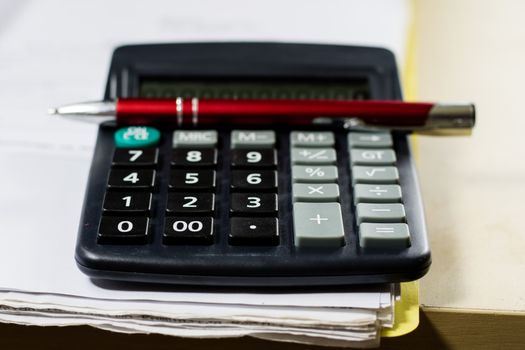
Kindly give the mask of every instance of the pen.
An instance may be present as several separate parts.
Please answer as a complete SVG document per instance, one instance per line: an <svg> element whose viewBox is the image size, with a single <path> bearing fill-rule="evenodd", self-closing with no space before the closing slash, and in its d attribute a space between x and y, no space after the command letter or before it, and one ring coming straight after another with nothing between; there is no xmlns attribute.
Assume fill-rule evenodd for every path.
<svg viewBox="0 0 525 350"><path fill-rule="evenodd" d="M374 128L403 129L417 131L449 130L451 129L469 131L475 124L475 109L473 104L446 104L419 102L410 102L382 100L315 100L281 99L184 99L179 97L175 99L120 98L115 101L105 101L91 102L62 106L48 111L52 114L84 120L106 121L115 120L118 125L147 125L161 123L174 124L181 127L216 124L261 125L267 124L310 125L314 123L330 123L341 122L348 128Z"/></svg>

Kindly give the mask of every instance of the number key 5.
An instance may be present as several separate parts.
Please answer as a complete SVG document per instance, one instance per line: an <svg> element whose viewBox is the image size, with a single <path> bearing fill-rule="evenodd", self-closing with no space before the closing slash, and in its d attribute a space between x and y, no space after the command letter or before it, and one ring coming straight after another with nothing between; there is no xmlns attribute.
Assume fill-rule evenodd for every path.
<svg viewBox="0 0 525 350"><path fill-rule="evenodd" d="M175 190L198 190L213 189L215 186L215 171L211 170L173 170L170 177L169 188Z"/></svg>

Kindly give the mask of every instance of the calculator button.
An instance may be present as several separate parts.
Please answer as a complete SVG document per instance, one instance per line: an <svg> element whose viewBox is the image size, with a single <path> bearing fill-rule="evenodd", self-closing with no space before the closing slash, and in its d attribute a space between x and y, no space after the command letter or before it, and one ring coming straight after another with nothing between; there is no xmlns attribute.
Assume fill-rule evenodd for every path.
<svg viewBox="0 0 525 350"><path fill-rule="evenodd" d="M393 146L393 143L391 134L387 132L383 132L379 133L375 132L351 132L348 136L348 142L350 147L355 148L388 148Z"/></svg>
<svg viewBox="0 0 525 350"><path fill-rule="evenodd" d="M379 167L363 166L352 166L352 180L353 184L359 183L380 184L395 184L399 183L399 176L397 168L392 166Z"/></svg>
<svg viewBox="0 0 525 350"><path fill-rule="evenodd" d="M292 177L294 183L324 183L337 182L338 175L338 171L336 166L314 166L316 165L308 166L297 165L292 167Z"/></svg>
<svg viewBox="0 0 525 350"><path fill-rule="evenodd" d="M274 168L277 164L277 160L276 151L273 149L237 149L231 151L232 157L231 166L234 167L270 167Z"/></svg>
<svg viewBox="0 0 525 350"><path fill-rule="evenodd" d="M277 172L269 170L233 170L231 177L231 189L248 190L256 191L259 190L274 190L277 186Z"/></svg>
<svg viewBox="0 0 525 350"><path fill-rule="evenodd" d="M166 211L169 213L211 213L214 209L214 201L215 197L213 193L169 193L167 202Z"/></svg>
<svg viewBox="0 0 525 350"><path fill-rule="evenodd" d="M257 193L253 194L243 193L231 193L231 201L230 212L233 214L248 214L252 215L257 214L275 214L278 209L277 195L272 193Z"/></svg>
<svg viewBox="0 0 525 350"><path fill-rule="evenodd" d="M163 235L163 244L211 244L213 241L213 219L210 217L166 217Z"/></svg>
<svg viewBox="0 0 525 350"><path fill-rule="evenodd" d="M333 132L318 132L296 131L292 131L290 137L290 142L293 147L330 147L335 145L335 140Z"/></svg>
<svg viewBox="0 0 525 350"><path fill-rule="evenodd" d="M390 149L350 149L350 158L352 165L391 165L395 164L396 160L396 156L394 151Z"/></svg>
<svg viewBox="0 0 525 350"><path fill-rule="evenodd" d="M114 166L153 166L157 164L158 158L158 148L148 148L146 149L116 149L113 157L112 164Z"/></svg>
<svg viewBox="0 0 525 350"><path fill-rule="evenodd" d="M210 166L214 166L217 162L217 152L214 148L204 149L195 149L189 148L187 149L174 149L172 153L172 157L171 164L174 166L185 166L183 167L198 166L203 167Z"/></svg>
<svg viewBox="0 0 525 350"><path fill-rule="evenodd" d="M148 232L149 219L145 217L102 217L99 225L97 242L103 244L135 244L146 243Z"/></svg>
<svg viewBox="0 0 525 350"><path fill-rule="evenodd" d="M291 148L291 159L293 164L336 164L336 151L332 148L314 148L316 149L308 148Z"/></svg>
<svg viewBox="0 0 525 350"><path fill-rule="evenodd" d="M360 203L356 205L356 220L359 225L363 222L376 223L389 223L393 222L397 223L401 223L405 222L405 218L406 216L403 204L378 204Z"/></svg>
<svg viewBox="0 0 525 350"><path fill-rule="evenodd" d="M117 148L141 148L154 146L158 144L160 139L160 132L156 129L151 127L145 126L129 126L117 130L114 135L115 144Z"/></svg>
<svg viewBox="0 0 525 350"><path fill-rule="evenodd" d="M169 188L175 190L187 190L191 189L196 190L202 190L213 189L215 186L216 178L216 174L214 170L172 170L170 177Z"/></svg>
<svg viewBox="0 0 525 350"><path fill-rule="evenodd" d="M356 184L354 187L354 204L365 202L366 203L386 203L401 202L402 195L401 194L401 187L398 185L378 185Z"/></svg>
<svg viewBox="0 0 525 350"><path fill-rule="evenodd" d="M359 225L359 245L363 248L377 248L383 250L403 249L410 246L410 234L408 225L403 223L399 224L390 223L386 224L363 223Z"/></svg>
<svg viewBox="0 0 525 350"><path fill-rule="evenodd" d="M151 193L141 192L106 192L103 207L103 213L108 213L117 212L129 214L140 213L148 213L151 208L151 203L152 197Z"/></svg>
<svg viewBox="0 0 525 350"><path fill-rule="evenodd" d="M173 137L173 148L193 148L197 147L201 148L213 148L217 145L218 141L218 134L216 130L175 130Z"/></svg>
<svg viewBox="0 0 525 350"><path fill-rule="evenodd" d="M312 183L310 184L293 184L293 200L296 202L335 202L339 201L339 186L336 184L318 184Z"/></svg>
<svg viewBox="0 0 525 350"><path fill-rule="evenodd" d="M295 247L326 247L337 248L344 245L344 233L341 209L340 203L294 203L293 207Z"/></svg>
<svg viewBox="0 0 525 350"><path fill-rule="evenodd" d="M248 148L272 148L275 146L276 140L275 132L271 130L233 130L231 133L231 149Z"/></svg>
<svg viewBox="0 0 525 350"><path fill-rule="evenodd" d="M244 218L234 217L230 219L230 226L229 243L232 245L279 245L278 220L275 218Z"/></svg>
<svg viewBox="0 0 525 350"><path fill-rule="evenodd" d="M145 189L149 189L153 187L155 182L155 170L139 170L133 169L129 170L123 169L112 169L109 174L108 187L114 189L124 188Z"/></svg>

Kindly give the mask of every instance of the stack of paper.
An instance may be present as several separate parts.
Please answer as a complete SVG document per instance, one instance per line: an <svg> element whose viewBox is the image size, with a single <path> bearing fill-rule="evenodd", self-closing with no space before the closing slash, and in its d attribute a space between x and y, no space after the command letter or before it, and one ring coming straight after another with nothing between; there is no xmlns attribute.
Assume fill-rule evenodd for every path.
<svg viewBox="0 0 525 350"><path fill-rule="evenodd" d="M91 291L91 297L65 294L4 290L0 292L0 321L34 325L89 325L118 332L151 333L192 337L227 337L248 335L263 338L327 345L362 346L376 345L379 341L379 331L381 327L391 327L393 320L393 304L395 293L390 286L357 290L340 290L333 292L317 292L307 291L300 293L240 291L194 290L180 291L180 287L154 291L145 289L138 290L131 285L114 285L98 286L102 292L107 287L112 297Z"/></svg>
<svg viewBox="0 0 525 350"><path fill-rule="evenodd" d="M127 43L150 42L253 40L298 42L315 42L385 46L394 51L402 62L408 13L407 1L333 1L329 7L322 1L315 2L270 0L251 4L238 0L178 2L174 1L149 1L146 7L129 6L127 1L111 1L70 2L57 0L14 2L0 0L0 154L2 194L0 198L0 321L36 325L89 325L121 332L147 332L196 337L217 337L251 335L271 339L351 346L368 346L378 343L378 329L392 325L394 292L392 286L356 290L351 288L332 291L305 291L299 293L211 290L195 290L166 287L160 290L145 286L111 284L91 281L76 268L73 256L78 223L97 126L59 120L46 116L48 107L83 100L96 100L102 96L111 52L115 46Z"/></svg>

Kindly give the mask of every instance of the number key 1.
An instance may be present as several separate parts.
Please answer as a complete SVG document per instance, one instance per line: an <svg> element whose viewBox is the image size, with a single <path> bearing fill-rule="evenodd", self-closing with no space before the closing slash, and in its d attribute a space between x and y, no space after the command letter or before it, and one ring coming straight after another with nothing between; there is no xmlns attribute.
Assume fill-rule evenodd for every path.
<svg viewBox="0 0 525 350"><path fill-rule="evenodd" d="M151 203L152 197L151 193L141 192L125 193L127 192L107 192L104 199L103 210L104 214L116 212L123 214L148 213L151 208Z"/></svg>

